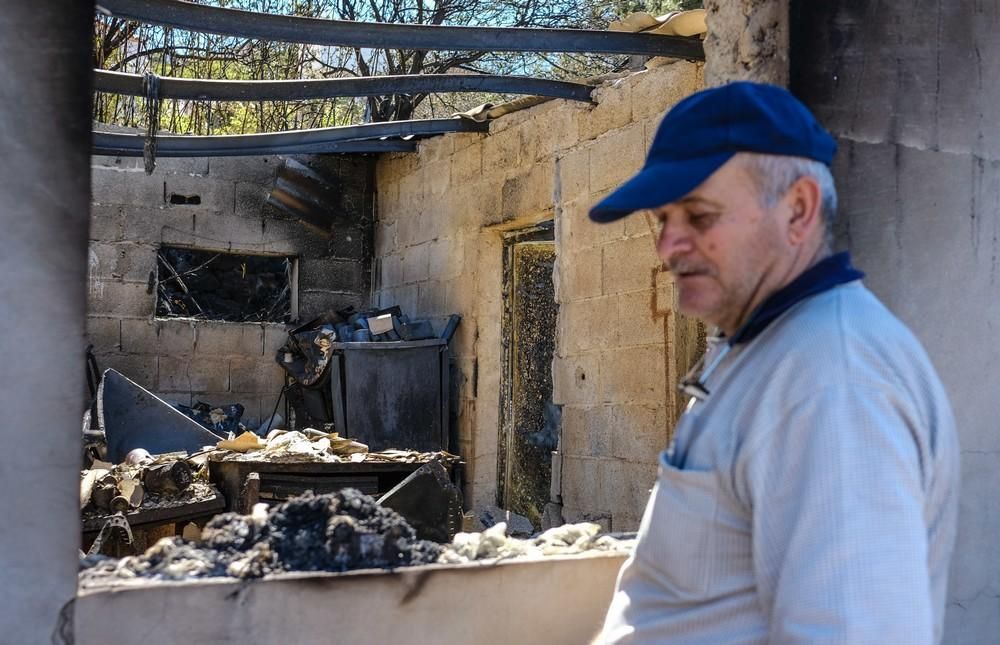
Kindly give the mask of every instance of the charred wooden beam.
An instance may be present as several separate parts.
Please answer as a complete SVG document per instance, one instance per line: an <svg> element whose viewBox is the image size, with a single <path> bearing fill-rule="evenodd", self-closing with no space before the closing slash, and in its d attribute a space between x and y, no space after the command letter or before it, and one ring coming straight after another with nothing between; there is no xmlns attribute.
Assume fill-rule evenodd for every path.
<svg viewBox="0 0 1000 645"><path fill-rule="evenodd" d="M585 84L529 77L469 74L424 74L420 75L396 75L373 77L302 80L254 81L213 80L160 77L158 96L164 99L231 101L293 100L408 94L435 92L491 92L542 96L590 103L593 87ZM143 77L138 75L94 69L94 90L103 92L139 96L144 96Z"/></svg>
<svg viewBox="0 0 1000 645"><path fill-rule="evenodd" d="M467 51L496 51L631 54L672 57L693 60L705 60L702 42L696 38L591 30L534 28L504 28L359 22L266 14L194 4L180 0L100 0L98 6L109 14L144 22L175 27L193 31L267 40L322 45L420 50Z"/></svg>

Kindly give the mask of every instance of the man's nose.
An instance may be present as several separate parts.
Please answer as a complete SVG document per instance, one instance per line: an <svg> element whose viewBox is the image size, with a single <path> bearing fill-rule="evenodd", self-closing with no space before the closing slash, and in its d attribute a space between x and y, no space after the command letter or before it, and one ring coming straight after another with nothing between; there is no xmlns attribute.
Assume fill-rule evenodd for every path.
<svg viewBox="0 0 1000 645"><path fill-rule="evenodd" d="M682 224L673 224L668 221L666 221L661 224L657 246L657 251L661 260L668 264L672 257L689 252L693 249L693 242L690 229Z"/></svg>

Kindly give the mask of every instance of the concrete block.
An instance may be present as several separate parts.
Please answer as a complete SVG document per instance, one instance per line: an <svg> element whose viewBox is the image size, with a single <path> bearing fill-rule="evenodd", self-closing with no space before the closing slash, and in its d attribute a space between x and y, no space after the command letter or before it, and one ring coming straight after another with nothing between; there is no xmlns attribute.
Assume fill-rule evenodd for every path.
<svg viewBox="0 0 1000 645"><path fill-rule="evenodd" d="M86 322L86 341L94 346L94 354L111 353L121 351L120 325L121 321L116 317L110 317L88 316Z"/></svg>
<svg viewBox="0 0 1000 645"><path fill-rule="evenodd" d="M264 228L261 220L253 220L233 215L230 207L229 212L196 212L194 219L194 235L199 247L227 252L231 251L260 252L264 244Z"/></svg>
<svg viewBox="0 0 1000 645"><path fill-rule="evenodd" d="M93 241L114 242L122 240L124 233L124 211L122 205L109 205L91 204L89 238Z"/></svg>
<svg viewBox="0 0 1000 645"><path fill-rule="evenodd" d="M446 299L446 284L436 281L429 281L418 284L417 308L414 313L420 317L439 316L443 316L447 314Z"/></svg>
<svg viewBox="0 0 1000 645"><path fill-rule="evenodd" d="M558 301L567 302L600 296L602 292L602 251L598 246L577 251L562 253L557 256L559 278Z"/></svg>
<svg viewBox="0 0 1000 645"><path fill-rule="evenodd" d="M621 479L614 482L614 486L609 490L611 496L609 503L612 513L612 527L614 531L628 532L637 530L652 489L657 477L657 455L648 456L642 463L624 462L620 464Z"/></svg>
<svg viewBox="0 0 1000 645"><path fill-rule="evenodd" d="M564 455L579 456L610 456L612 452L612 434L621 431L611 421L610 407L602 405L567 405L562 408L560 450Z"/></svg>
<svg viewBox="0 0 1000 645"><path fill-rule="evenodd" d="M170 209L186 209L209 210L229 214L233 213L235 190L234 182L229 180L216 180L210 177L183 175L169 175L164 178L165 204ZM173 200L182 198L187 199L189 203L183 204L178 204ZM197 203L192 202L197 199Z"/></svg>
<svg viewBox="0 0 1000 645"><path fill-rule="evenodd" d="M153 207L165 204L165 182L162 176L147 176L141 170L133 171L102 167L92 167L91 175L92 201L98 204L117 204Z"/></svg>
<svg viewBox="0 0 1000 645"><path fill-rule="evenodd" d="M500 131L491 131L488 137L482 143L482 164L483 172L502 171L520 167L522 160L521 154L522 150L521 133L521 128L510 128ZM504 117L501 121L505 120L509 117Z"/></svg>
<svg viewBox="0 0 1000 645"><path fill-rule="evenodd" d="M529 166L529 170L508 178L504 182L502 190L501 213L503 221L511 220L535 215L553 208L554 168L552 164L541 163Z"/></svg>
<svg viewBox="0 0 1000 645"><path fill-rule="evenodd" d="M405 314L412 315L420 315L419 306L419 285L415 284L410 284L399 287L393 291L393 300L387 306L398 305Z"/></svg>
<svg viewBox="0 0 1000 645"><path fill-rule="evenodd" d="M234 183L233 211L236 216L254 219L264 216L266 207L266 199L271 190L272 186L242 181L238 181Z"/></svg>
<svg viewBox="0 0 1000 645"><path fill-rule="evenodd" d="M662 262L657 255L651 237L642 237L616 241L603 246L603 293L611 294L655 288L656 277L662 266Z"/></svg>
<svg viewBox="0 0 1000 645"><path fill-rule="evenodd" d="M593 198L588 198L563 203L561 225L563 233L562 238L565 244L564 251L579 250L602 245L612 241L621 240L624 236L624 225L623 220L603 224L594 222L589 219L588 212L590 208L598 200Z"/></svg>
<svg viewBox="0 0 1000 645"><path fill-rule="evenodd" d="M187 366L187 375L190 389L193 393L204 392L229 392L229 359L224 357L200 356L190 359Z"/></svg>
<svg viewBox="0 0 1000 645"><path fill-rule="evenodd" d="M123 242L115 243L91 242L89 247L90 259L90 277L135 282L148 282L150 273L156 270L156 249L152 245Z"/></svg>
<svg viewBox="0 0 1000 645"><path fill-rule="evenodd" d="M156 383L157 389L161 391L180 392L191 392L192 390L188 374L190 357L160 356L158 360Z"/></svg>
<svg viewBox="0 0 1000 645"><path fill-rule="evenodd" d="M123 211L123 238L128 241L139 242L191 245L195 242L194 233L195 212L169 209L158 206L141 206L127 205Z"/></svg>
<svg viewBox="0 0 1000 645"><path fill-rule="evenodd" d="M624 219L625 227L625 237L629 238L638 237L643 237L650 238L649 243L654 249L658 240L659 226L649 212L642 212L640 213L634 213Z"/></svg>
<svg viewBox="0 0 1000 645"><path fill-rule="evenodd" d="M643 403L655 405L665 405L667 400L666 384L669 367L663 345L655 345L620 349L601 353L601 389L600 400L610 403Z"/></svg>
<svg viewBox="0 0 1000 645"><path fill-rule="evenodd" d="M559 325L559 346L561 351L568 355L572 355L596 349L610 349L618 346L618 303L616 297L602 297L561 304L558 317Z"/></svg>
<svg viewBox="0 0 1000 645"><path fill-rule="evenodd" d="M425 191L425 195L430 198L435 200L446 194L451 184L451 167L449 158L429 163L424 168L424 177L427 182Z"/></svg>
<svg viewBox="0 0 1000 645"><path fill-rule="evenodd" d="M425 194L426 184L423 167L419 166L409 173L402 176L399 181L399 190L400 214L411 212L415 210L419 212L422 207Z"/></svg>
<svg viewBox="0 0 1000 645"><path fill-rule="evenodd" d="M568 521L592 521L597 517L603 516L610 519L611 508L608 488L620 482L613 480L611 469L615 461L606 458L563 455L561 470L562 482L562 498L564 505L564 515ZM568 509L586 509L586 513L591 514L589 518L569 519L573 512Z"/></svg>
<svg viewBox="0 0 1000 645"><path fill-rule="evenodd" d="M572 104L565 104L550 112L533 118L527 124L522 132L522 139L525 159L534 161L548 158L575 145L579 140L579 120L581 115L587 112L586 108Z"/></svg>
<svg viewBox="0 0 1000 645"><path fill-rule="evenodd" d="M421 160L433 163L450 157L453 152L453 142L452 137L448 135L432 137L418 143L418 154Z"/></svg>
<svg viewBox="0 0 1000 645"><path fill-rule="evenodd" d="M624 126L632 121L631 86L624 78L604 84L595 90L592 96L598 104L587 113L581 114L579 128L579 136L581 141L595 138L607 132Z"/></svg>
<svg viewBox="0 0 1000 645"><path fill-rule="evenodd" d="M590 148L590 174L589 187L593 193L617 187L636 173L643 166L646 150L643 123L632 123L627 126L607 133L597 138Z"/></svg>
<svg viewBox="0 0 1000 645"><path fill-rule="evenodd" d="M645 345L661 343L665 342L665 325L668 324L658 302L658 291L650 290L622 294L618 296L618 327L619 333L618 342L620 346Z"/></svg>
<svg viewBox="0 0 1000 645"><path fill-rule="evenodd" d="M571 202L577 200L586 200L591 193L590 184L590 145L578 146L558 156L555 167L558 175L560 198L562 202Z"/></svg>
<svg viewBox="0 0 1000 645"><path fill-rule="evenodd" d="M173 356L186 356L193 353L195 345L195 326L201 323L185 320L155 319L123 319L121 323L122 343L123 351L138 353L154 353Z"/></svg>
<svg viewBox="0 0 1000 645"><path fill-rule="evenodd" d="M125 282L97 278L89 281L88 302L88 313L92 315L140 317L152 317L155 307L155 294L147 293L147 283Z"/></svg>
<svg viewBox="0 0 1000 645"><path fill-rule="evenodd" d="M386 223L394 222L398 214L400 201L399 182L395 179L391 180L378 178L376 181L377 189L376 199L378 216L380 220Z"/></svg>
<svg viewBox="0 0 1000 645"><path fill-rule="evenodd" d="M450 172L452 184L456 186L472 181L480 177L483 171L483 146L477 143L468 145L456 151L450 160L451 168Z"/></svg>
<svg viewBox="0 0 1000 645"><path fill-rule="evenodd" d="M322 289L348 292L360 290L365 283L364 268L359 261L324 258L301 258L299 262L299 274L298 283L300 289Z"/></svg>
<svg viewBox="0 0 1000 645"><path fill-rule="evenodd" d="M231 355L261 357L263 353L263 329L259 324L249 323L199 321L195 328L195 352L199 355Z"/></svg>
<svg viewBox="0 0 1000 645"><path fill-rule="evenodd" d="M632 78L632 93L631 100L633 120L637 121L650 118L658 121L671 107L687 96L701 89L700 64L683 61L677 61L670 64L655 67Z"/></svg>
<svg viewBox="0 0 1000 645"><path fill-rule="evenodd" d="M375 256L380 258L388 255L398 248L397 233L398 227L397 223L394 219L392 222L379 222L375 229Z"/></svg>
<svg viewBox="0 0 1000 645"><path fill-rule="evenodd" d="M110 168L118 170L129 170L134 171L144 169L144 160L140 157L128 157L97 155L91 155L91 167L97 167Z"/></svg>
<svg viewBox="0 0 1000 645"><path fill-rule="evenodd" d="M278 395L284 384L284 372L278 364L269 356L262 357L234 357L229 360L229 375L230 389L235 392L247 392Z"/></svg>
<svg viewBox="0 0 1000 645"><path fill-rule="evenodd" d="M380 258L380 277L379 286L384 289L399 286L403 281L403 256L399 254L394 254Z"/></svg>
<svg viewBox="0 0 1000 645"><path fill-rule="evenodd" d="M625 404L615 405L610 408L611 425L614 429L611 439L612 444L610 454L617 458L639 463L652 467L655 475L656 459L658 454L667 448L669 432L667 408L661 403L660 405L638 404Z"/></svg>
<svg viewBox="0 0 1000 645"><path fill-rule="evenodd" d="M463 315L463 326L465 323L464 319L475 315L477 308L478 295L476 291L475 275L461 276L446 282L446 310L450 313L455 313Z"/></svg>
<svg viewBox="0 0 1000 645"><path fill-rule="evenodd" d="M402 281L405 284L424 281L428 279L429 271L429 258L430 246L427 242L419 245L407 248L401 253Z"/></svg>
<svg viewBox="0 0 1000 645"><path fill-rule="evenodd" d="M210 159L207 157L188 157L184 158L176 157L157 157L154 175L182 174L203 176L208 174ZM144 171L144 163L142 158L136 158L137 168Z"/></svg>
<svg viewBox="0 0 1000 645"><path fill-rule="evenodd" d="M261 185L269 185L273 183L276 171L283 159L281 156L256 156L252 157L213 157L208 160L208 174L215 180L241 181Z"/></svg>
<svg viewBox="0 0 1000 645"><path fill-rule="evenodd" d="M288 333L286 325L274 323L266 323L262 325L263 329L263 357L267 360L274 361L277 351L288 340Z"/></svg>
<svg viewBox="0 0 1000 645"><path fill-rule="evenodd" d="M366 256L365 231L358 227L336 226L326 246L328 254L334 258L367 261L371 256Z"/></svg>
<svg viewBox="0 0 1000 645"><path fill-rule="evenodd" d="M364 294L358 293L348 293L316 289L314 290L300 290L299 299L299 306L300 320L306 321L318 316L330 314L337 310L352 306L359 309L367 308L369 304L366 290Z"/></svg>
<svg viewBox="0 0 1000 645"><path fill-rule="evenodd" d="M602 376L601 354L596 352L568 357L555 356L553 360L553 402L557 404L570 405L592 405L601 400L602 390L601 384ZM483 374L481 365L480 377L482 380Z"/></svg>
<svg viewBox="0 0 1000 645"><path fill-rule="evenodd" d="M430 278L439 280L453 278L460 276L464 265L464 240L460 238L445 238L430 242L428 252L428 274Z"/></svg>
<svg viewBox="0 0 1000 645"><path fill-rule="evenodd" d="M144 354L128 354L117 352L95 354L101 370L113 368L134 381L146 389L155 390L157 385L158 357L154 355Z"/></svg>

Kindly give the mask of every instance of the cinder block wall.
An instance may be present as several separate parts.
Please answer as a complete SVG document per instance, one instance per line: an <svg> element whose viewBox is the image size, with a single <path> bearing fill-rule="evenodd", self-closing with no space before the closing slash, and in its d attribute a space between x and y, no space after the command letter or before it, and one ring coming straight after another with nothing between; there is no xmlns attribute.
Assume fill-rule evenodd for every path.
<svg viewBox="0 0 1000 645"><path fill-rule="evenodd" d="M155 319L155 290L149 289L150 273L156 269L156 253L161 245L254 254L279 254L299 257L298 294L300 321L348 305L363 307L370 303L373 226L373 169L369 157L296 157L342 183L342 205L349 223L338 224L334 237L326 239L264 204L281 157L159 159L153 175L144 175L142 158L92 157L92 211L90 235L87 338L94 345L101 368L113 367L168 400L188 404L197 399L214 404L240 403L246 407L244 418L251 424L270 414L283 382L282 372L273 359L275 351L284 342L286 325ZM170 193L200 196L199 205L169 204Z"/></svg>
<svg viewBox="0 0 1000 645"><path fill-rule="evenodd" d="M554 461L553 498L562 502L565 520L594 519L615 530L635 529L656 474L656 456L666 445L677 405L674 394L678 368L690 361L693 326L674 315L670 278L660 270L650 228L641 215L605 227L592 224L585 214L591 205L639 168L663 111L703 85L701 65L676 61L605 85L596 92L596 107L556 100L495 120L489 135L469 134L442 136L421 144L417 154L386 156L377 162L378 220L376 229L377 291L379 300L437 320L452 312L465 316L453 348L457 365L459 449L470 465L466 492L474 506L496 502L501 345L503 232L555 219L557 248L556 295L560 307L553 370L555 403L562 405L561 447Z"/></svg>

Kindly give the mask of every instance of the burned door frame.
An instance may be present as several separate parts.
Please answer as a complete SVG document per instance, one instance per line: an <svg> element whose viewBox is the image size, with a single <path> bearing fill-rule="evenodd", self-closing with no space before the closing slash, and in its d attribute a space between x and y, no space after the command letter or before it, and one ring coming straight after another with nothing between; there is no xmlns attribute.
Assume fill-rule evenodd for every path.
<svg viewBox="0 0 1000 645"><path fill-rule="evenodd" d="M509 491L514 461L510 458L514 437L513 429L514 417L515 359L514 326L514 252L517 244L534 242L551 243L555 250L554 220L544 222L503 234L502 302L503 310L501 324L501 363L497 463L497 484L496 501L502 508L510 508ZM557 333L554 325L551 333ZM558 302L553 305L558 308Z"/></svg>

